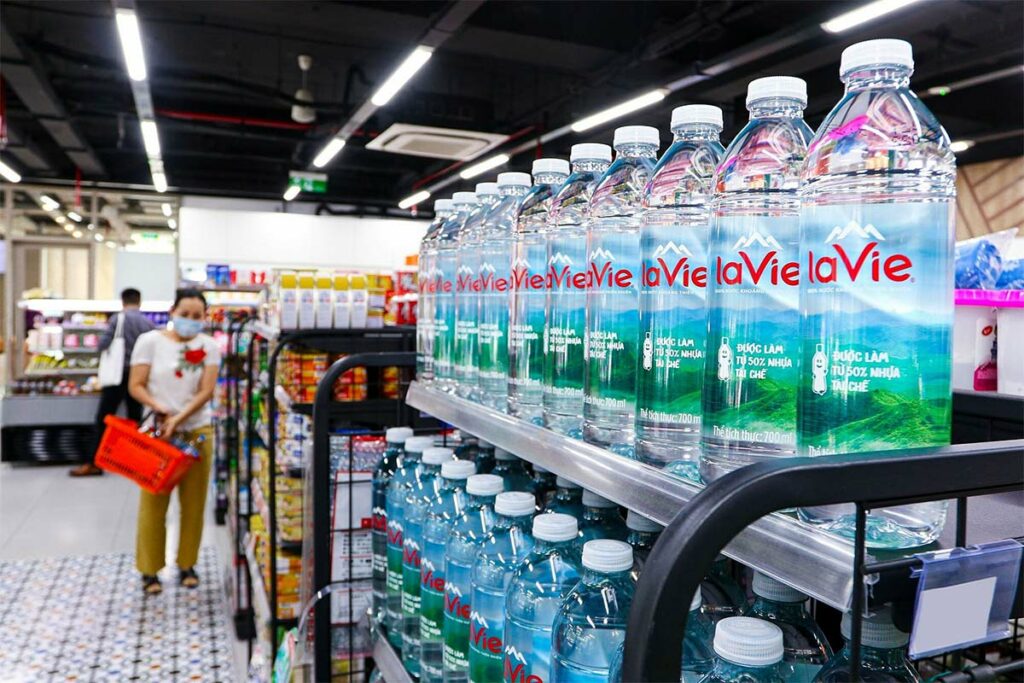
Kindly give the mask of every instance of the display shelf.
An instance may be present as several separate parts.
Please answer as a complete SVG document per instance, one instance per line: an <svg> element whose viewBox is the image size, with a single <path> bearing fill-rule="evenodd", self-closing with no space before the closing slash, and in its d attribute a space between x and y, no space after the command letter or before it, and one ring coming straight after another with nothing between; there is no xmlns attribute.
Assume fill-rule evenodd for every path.
<svg viewBox="0 0 1024 683"><path fill-rule="evenodd" d="M89 376L98 374L98 368L50 368L46 369L30 369L25 372L25 377L44 377L58 375L81 376Z"/></svg>
<svg viewBox="0 0 1024 683"><path fill-rule="evenodd" d="M373 659L383 678L388 683L412 683L413 680L404 667L400 656L391 646L384 634L378 630L375 640L373 651Z"/></svg>
<svg viewBox="0 0 1024 683"><path fill-rule="evenodd" d="M257 623L262 625L269 624L271 620L271 614L270 604L259 565L255 557L255 541L247 533L244 543L244 555L248 570L252 592L252 604ZM262 629L257 628L257 633Z"/></svg>

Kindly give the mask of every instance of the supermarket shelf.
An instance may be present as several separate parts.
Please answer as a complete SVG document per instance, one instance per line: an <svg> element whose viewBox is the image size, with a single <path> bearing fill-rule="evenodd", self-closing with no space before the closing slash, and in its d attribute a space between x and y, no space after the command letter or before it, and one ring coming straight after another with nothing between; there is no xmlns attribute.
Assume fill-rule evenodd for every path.
<svg viewBox="0 0 1024 683"><path fill-rule="evenodd" d="M71 396L43 395L5 395L0 403L0 423L5 429L11 427L40 427L50 425L95 425L96 413L101 396L97 393Z"/></svg>
<svg viewBox="0 0 1024 683"><path fill-rule="evenodd" d="M30 369L25 372L25 376L30 377L47 377L57 375L66 376L90 376L98 374L98 368L49 368L47 369Z"/></svg>
<svg viewBox="0 0 1024 683"><path fill-rule="evenodd" d="M412 683L413 679L405 669L399 656L392 647L383 633L378 631L373 648L373 660L387 683Z"/></svg>
<svg viewBox="0 0 1024 683"><path fill-rule="evenodd" d="M269 600L266 591L260 566L255 558L254 549L254 543L247 534L244 544L245 552L245 559L248 566L249 578L252 589L254 613L257 621L257 633L261 632L259 624L269 624L271 620L271 612Z"/></svg>

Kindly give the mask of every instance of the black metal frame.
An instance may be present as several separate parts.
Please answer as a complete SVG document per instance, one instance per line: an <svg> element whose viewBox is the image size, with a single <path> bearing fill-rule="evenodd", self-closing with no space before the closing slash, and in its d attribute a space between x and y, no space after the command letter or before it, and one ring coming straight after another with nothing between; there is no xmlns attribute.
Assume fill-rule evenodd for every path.
<svg viewBox="0 0 1024 683"><path fill-rule="evenodd" d="M242 422L242 404L240 387L236 381L231 407L235 424L235 438L234 451L236 458L235 487L235 597L236 611L234 617L236 636L249 641L249 658L251 658L251 641L255 634L254 612L252 602L251 576L249 572L244 550L244 537L249 527L249 519L252 513L251 489L246 497L246 507L243 512L241 494L243 477L248 481L251 472L252 444L255 434L252 420L253 348L255 336L251 335L246 351L245 376L246 407L245 422L246 428L244 469L238 439ZM240 357L240 346L246 326L254 321L250 318L240 323L230 348L234 357ZM244 585L245 599L241 599Z"/></svg>

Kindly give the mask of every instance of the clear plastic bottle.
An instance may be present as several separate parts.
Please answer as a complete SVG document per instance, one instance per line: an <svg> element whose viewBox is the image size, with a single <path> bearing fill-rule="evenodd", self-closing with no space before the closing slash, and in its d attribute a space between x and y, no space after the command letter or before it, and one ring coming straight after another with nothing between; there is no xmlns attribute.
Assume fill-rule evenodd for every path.
<svg viewBox="0 0 1024 683"><path fill-rule="evenodd" d="M571 146L572 172L553 200L549 214L546 251L549 285L546 307L543 406L544 425L555 432L575 438L582 438L584 366L584 340L586 328L587 254L586 245L590 197L613 158L611 147L603 144L585 143Z"/></svg>
<svg viewBox="0 0 1024 683"><path fill-rule="evenodd" d="M521 459L505 450L500 448L495 448L495 464L491 473L501 477L504 483L504 491L518 491L533 492L533 482Z"/></svg>
<svg viewBox="0 0 1024 683"><path fill-rule="evenodd" d="M420 630L421 644L420 677L421 683L441 683L443 679L443 630L445 599L445 553L452 523L464 512L468 500L465 490L466 480L475 473L473 463L465 461L451 461L443 464L441 469L442 487L436 499L428 508L424 525L424 545L421 566L421 609Z"/></svg>
<svg viewBox="0 0 1024 683"><path fill-rule="evenodd" d="M900 40L873 40L856 44L843 51L840 73L847 91L814 135L803 172L801 250L808 265L801 292L803 358L799 400L799 441L801 454L810 455L944 446L950 443L951 409L951 338L956 166L947 133L909 86L914 63L910 44ZM945 523L946 502L938 501L871 510L867 522L868 547L899 548L921 546L937 539ZM853 504L801 510L802 519L849 538L855 533Z"/></svg>
<svg viewBox="0 0 1024 683"><path fill-rule="evenodd" d="M884 607L862 621L861 654L861 679L873 683L918 683L923 680L907 659L906 647L909 639L909 634L902 632L893 625L890 607ZM841 623L841 633L847 641L844 646L818 673L814 679L814 683L845 683L850 680L851 653L849 643L851 627L850 614L845 613Z"/></svg>
<svg viewBox="0 0 1024 683"><path fill-rule="evenodd" d="M713 645L715 626L710 617L702 612L702 594L699 587L690 603L684 636L681 668L682 672L681 683L696 683L713 668L715 655Z"/></svg>
<svg viewBox="0 0 1024 683"><path fill-rule="evenodd" d="M584 405L584 440L628 457L634 457L634 434L637 360L640 347L639 322L639 294L641 282L640 233L643 193L654 169L659 142L658 129L645 126L629 126L616 129L613 144L618 155L601 179L591 198L587 245L589 274L586 310Z"/></svg>
<svg viewBox="0 0 1024 683"><path fill-rule="evenodd" d="M561 159L536 159L531 167L534 184L521 203L516 226L516 242L512 265L512 286L508 346L509 375L508 390L508 405L510 414L537 424L542 423L545 340L544 336L545 310L548 289L546 245L550 210L555 195L569 174L569 163Z"/></svg>
<svg viewBox="0 0 1024 683"><path fill-rule="evenodd" d="M532 549L535 543L531 534L532 519L535 514L534 497L518 490L499 493L495 500L496 520L481 548L473 565L469 654L469 679L471 683L492 683L500 680L502 675L505 595L514 570Z"/></svg>
<svg viewBox="0 0 1024 683"><path fill-rule="evenodd" d="M700 475L708 482L735 468L773 457L794 455L796 447L796 402L799 355L797 332L799 327L798 293L799 277L799 171L812 132L802 118L807 99L805 82L795 77L771 77L754 80L748 87L747 104L751 119L728 147L717 172L713 222L709 244L709 280L707 288L707 335L702 407L702 449Z"/></svg>
<svg viewBox="0 0 1024 683"><path fill-rule="evenodd" d="M491 473L495 467L496 463L495 446L489 442L482 440L478 440L478 449L475 461L477 465L477 473Z"/></svg>
<svg viewBox="0 0 1024 683"><path fill-rule="evenodd" d="M455 430L459 445L454 448L454 453L457 459L473 461L475 460L479 451L479 441L477 437L463 430Z"/></svg>
<svg viewBox="0 0 1024 683"><path fill-rule="evenodd" d="M719 621L715 628L714 643L715 660L711 671L701 679L701 683L784 683L785 679L780 667L784 651L782 631L775 625L763 620L747 617L730 617Z"/></svg>
<svg viewBox="0 0 1024 683"><path fill-rule="evenodd" d="M387 515L386 505L387 490L404 452L405 441L413 435L413 429L406 427L394 427L386 430L385 436L387 447L372 475L372 509L371 513L372 525L372 615L376 623L383 623L386 610L387 588Z"/></svg>
<svg viewBox="0 0 1024 683"><path fill-rule="evenodd" d="M422 454L428 448L433 447L433 438L425 436L406 438L405 451L399 459L397 467L387 487L386 504L387 532L387 557L385 621L388 639L393 647L400 649L402 645L403 624L402 601L404 525L404 509L406 497L411 489L412 483L419 477Z"/></svg>
<svg viewBox="0 0 1024 683"><path fill-rule="evenodd" d="M499 199L497 183L485 182L476 184L475 193L478 202L468 217L458 239L459 244L456 259L454 369L457 395L470 398L476 395L478 378L477 347L477 320L479 313L479 274L481 235L485 217Z"/></svg>
<svg viewBox="0 0 1024 683"><path fill-rule="evenodd" d="M647 558L664 528L661 525L633 510L627 510L626 525L629 532L626 540L633 549L635 561L635 569L639 574Z"/></svg>
<svg viewBox="0 0 1024 683"><path fill-rule="evenodd" d="M557 488L556 475L542 467L537 465L532 465L533 472L531 489L536 499L538 509L544 509L553 498Z"/></svg>
<svg viewBox="0 0 1024 683"><path fill-rule="evenodd" d="M445 554L445 605L443 629L443 679L445 683L463 683L468 681L468 658L470 633L472 570L476 557L494 523L494 499L503 489L502 479L494 474L472 475L467 481L468 503L462 514L452 524Z"/></svg>
<svg viewBox="0 0 1024 683"><path fill-rule="evenodd" d="M639 460L698 483L701 428L701 390L703 382L706 332L705 293L708 275L707 249L715 173L724 151L719 139L723 124L721 108L708 105L687 105L673 109L671 123L674 141L659 161L645 191L643 221L641 226L642 278L640 308L642 344L638 375L636 430L636 449Z"/></svg>
<svg viewBox="0 0 1024 683"><path fill-rule="evenodd" d="M551 683L604 683L609 681L613 662L620 645L624 644L627 624L636 584L631 572L633 561L632 549L626 542L605 539L589 540L583 547L582 562L584 570L581 579L563 601L554 620L552 632Z"/></svg>
<svg viewBox="0 0 1024 683"><path fill-rule="evenodd" d="M784 659L782 666L787 683L811 683L817 673L832 655L832 650L823 632L806 609L807 596L783 583L755 570L751 587L756 598L743 615L769 621L777 625L783 631Z"/></svg>
<svg viewBox="0 0 1024 683"><path fill-rule="evenodd" d="M477 353L479 398L483 404L503 412L507 411L509 306L511 290L511 267L515 242L516 222L520 206L533 181L528 173L508 172L498 175L499 201L485 218L481 236L479 281L480 281Z"/></svg>
<svg viewBox="0 0 1024 683"><path fill-rule="evenodd" d="M581 542L585 543L591 540L600 539L611 539L625 542L629 534L627 526L620 513L618 504L588 490L584 490L582 496L582 503L584 507L583 517L580 521Z"/></svg>
<svg viewBox="0 0 1024 683"><path fill-rule="evenodd" d="M554 497L543 512L550 513L560 513L569 515L578 520L583 518L584 509L582 501L583 489L579 485L564 477L556 476L556 489Z"/></svg>
<svg viewBox="0 0 1024 683"><path fill-rule="evenodd" d="M418 285L417 318L417 379L430 383L434 377L434 359L433 355L434 337L434 317L437 280L436 276L437 238L445 220L451 214L452 204L451 199L440 199L434 202L434 216L421 243L419 254L417 279Z"/></svg>
<svg viewBox="0 0 1024 683"><path fill-rule="evenodd" d="M452 393L456 388L455 363L456 279L457 257L461 232L476 203L476 195L472 192L455 192L453 196L453 211L445 221L436 240L437 250L437 285L434 300L434 383L439 388Z"/></svg>
<svg viewBox="0 0 1024 683"><path fill-rule="evenodd" d="M514 571L506 594L503 675L503 683L520 683L524 681L548 681L551 668L551 640L554 621L564 599L578 582L582 571L577 522L575 518L562 514L542 514L534 517L532 531L535 542L533 550Z"/></svg>

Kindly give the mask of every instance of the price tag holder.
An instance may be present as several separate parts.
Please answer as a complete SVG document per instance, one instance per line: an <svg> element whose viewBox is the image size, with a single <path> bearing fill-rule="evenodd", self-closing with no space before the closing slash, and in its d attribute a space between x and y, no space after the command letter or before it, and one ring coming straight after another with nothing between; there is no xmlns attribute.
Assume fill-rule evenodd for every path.
<svg viewBox="0 0 1024 683"><path fill-rule="evenodd" d="M921 554L922 567L913 571L919 580L912 633L909 644L909 654L912 659L927 657L965 647L1010 637L1009 617L1017 591L1024 548L1017 540L1010 539L981 545Z"/></svg>

